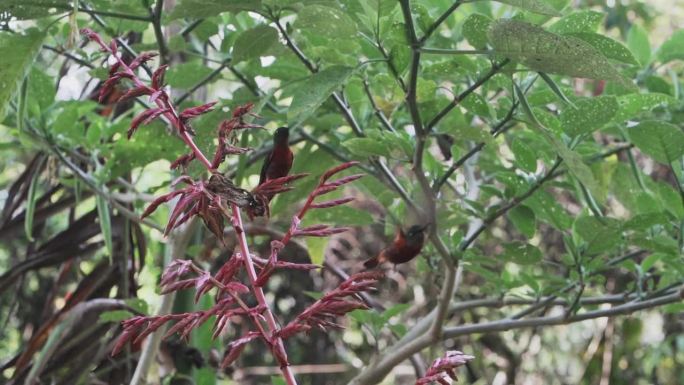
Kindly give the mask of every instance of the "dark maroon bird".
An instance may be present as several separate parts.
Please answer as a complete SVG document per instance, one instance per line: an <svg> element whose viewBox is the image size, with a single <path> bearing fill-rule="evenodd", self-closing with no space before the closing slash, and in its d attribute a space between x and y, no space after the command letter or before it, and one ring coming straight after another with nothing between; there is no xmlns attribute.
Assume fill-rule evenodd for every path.
<svg viewBox="0 0 684 385"><path fill-rule="evenodd" d="M425 236L425 231L429 225L422 226L420 225L413 225L405 233L400 227L391 245L380 251L379 255L364 262L364 266L369 269L377 266L380 264L388 261L394 264L406 263L416 257L421 251L424 244Z"/></svg>
<svg viewBox="0 0 684 385"><path fill-rule="evenodd" d="M279 127L276 131L273 138L273 148L270 153L266 156L261 170L259 184L260 185L269 180L287 176L292 166L293 160L293 154L289 147L288 141L289 139L289 129L286 127Z"/></svg>

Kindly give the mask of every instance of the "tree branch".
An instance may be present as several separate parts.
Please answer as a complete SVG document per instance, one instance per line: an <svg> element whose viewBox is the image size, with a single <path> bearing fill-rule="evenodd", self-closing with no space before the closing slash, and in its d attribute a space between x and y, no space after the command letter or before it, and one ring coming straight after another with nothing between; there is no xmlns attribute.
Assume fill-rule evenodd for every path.
<svg viewBox="0 0 684 385"><path fill-rule="evenodd" d="M426 126L426 130L430 131L454 108L464 99L473 92L475 91L497 73L511 61L509 59L505 59L498 63L494 63L490 71L480 78L467 89L457 96L432 119Z"/></svg>
<svg viewBox="0 0 684 385"><path fill-rule="evenodd" d="M420 38L419 41L422 45L436 30L463 2L461 0L457 0L436 20L430 25L425 33L425 35Z"/></svg>
<svg viewBox="0 0 684 385"><path fill-rule="evenodd" d="M464 335L505 331L514 329L532 327L560 325L579 322L592 319L628 314L641 310L652 308L681 301L683 297L684 293L681 289L671 294L651 299L624 304L607 309L602 309L588 312L568 317L563 315L548 317L541 317L518 320L504 320L488 322L479 324L458 326L444 329L444 339L453 338Z"/></svg>

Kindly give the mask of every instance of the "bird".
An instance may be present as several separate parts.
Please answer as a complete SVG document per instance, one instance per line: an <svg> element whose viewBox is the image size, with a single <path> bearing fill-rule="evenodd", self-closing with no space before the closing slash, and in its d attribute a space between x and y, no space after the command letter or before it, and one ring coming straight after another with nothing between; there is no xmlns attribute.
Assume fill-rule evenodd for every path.
<svg viewBox="0 0 684 385"><path fill-rule="evenodd" d="M261 185L267 181L287 176L292 166L294 156L289 147L288 141L289 139L289 131L288 127L279 127L276 131L273 137L273 148L266 156L263 163L260 174L259 185Z"/></svg>
<svg viewBox="0 0 684 385"><path fill-rule="evenodd" d="M399 227L392 244L380 251L378 255L365 261L364 266L368 269L372 269L385 262L390 262L396 265L408 262L414 258L420 253L425 241L425 231L429 225L413 225L405 232Z"/></svg>

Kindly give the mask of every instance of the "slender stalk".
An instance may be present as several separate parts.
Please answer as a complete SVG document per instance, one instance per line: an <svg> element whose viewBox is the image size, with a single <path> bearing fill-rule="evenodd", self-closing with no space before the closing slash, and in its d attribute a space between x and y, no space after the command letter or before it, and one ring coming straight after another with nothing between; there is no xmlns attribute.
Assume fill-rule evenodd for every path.
<svg viewBox="0 0 684 385"><path fill-rule="evenodd" d="M278 326L268 303L263 292L262 288L256 285L257 276L249 249L243 223L241 217L240 209L236 204L231 205L233 226L237 235L242 256L245 262L245 266L253 291L258 302L265 309L264 313L272 340L271 342L280 355L286 359L287 355L281 338L273 335L274 331L278 330ZM297 383L293 373L289 365L281 365L281 371L288 385L296 385Z"/></svg>
<svg viewBox="0 0 684 385"><path fill-rule="evenodd" d="M448 55L479 54L490 54L493 52L489 50L468 50L446 49L426 47L422 47L418 49L421 53L431 54Z"/></svg>
<svg viewBox="0 0 684 385"><path fill-rule="evenodd" d="M424 36L419 39L419 41L421 44L427 40L437 29L460 5L464 2L460 0L456 0L438 19L429 26Z"/></svg>
<svg viewBox="0 0 684 385"><path fill-rule="evenodd" d="M604 309L586 312L569 317L562 315L547 317L541 317L518 320L505 320L495 321L471 325L458 326L445 329L444 334L445 339L453 338L464 335L498 332L521 328L560 325L579 322L592 319L628 314L641 310L652 308L668 304L682 301L682 289L670 294L655 298L642 301L632 302L626 304Z"/></svg>

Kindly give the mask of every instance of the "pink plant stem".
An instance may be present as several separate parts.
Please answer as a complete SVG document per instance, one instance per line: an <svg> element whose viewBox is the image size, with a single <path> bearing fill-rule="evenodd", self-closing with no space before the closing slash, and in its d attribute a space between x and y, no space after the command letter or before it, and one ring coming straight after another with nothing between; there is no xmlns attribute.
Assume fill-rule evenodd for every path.
<svg viewBox="0 0 684 385"><path fill-rule="evenodd" d="M246 269L256 298L259 304L265 308L265 316L271 335L273 345L279 352L280 356L286 358L287 356L281 337L273 336L272 332L278 329L276 321L267 302L262 288L256 285L257 276L248 246L246 235L244 232L240 209L237 205L232 204L233 223L239 242L241 251L245 264ZM281 365L281 370L288 385L298 385L289 365Z"/></svg>

